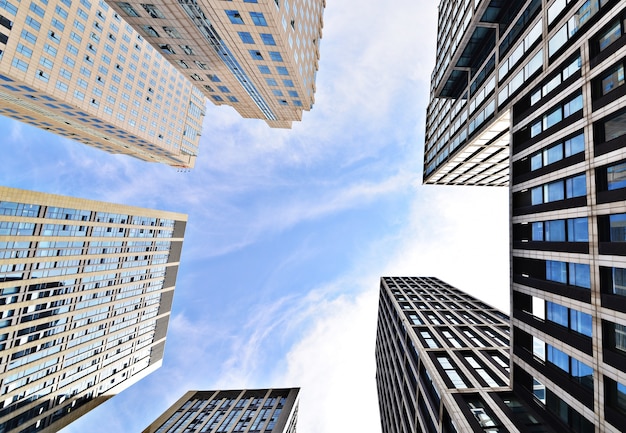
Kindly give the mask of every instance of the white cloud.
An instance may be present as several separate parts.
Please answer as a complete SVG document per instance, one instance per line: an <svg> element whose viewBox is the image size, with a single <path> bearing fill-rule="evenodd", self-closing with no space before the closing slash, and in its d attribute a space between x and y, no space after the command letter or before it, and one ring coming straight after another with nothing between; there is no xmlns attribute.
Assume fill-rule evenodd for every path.
<svg viewBox="0 0 626 433"><path fill-rule="evenodd" d="M507 310L508 289L507 192L503 189L421 187L414 201L411 216L412 223L396 237L385 239L371 246L371 250L356 258L354 268L328 285L309 294L300 306L297 321L309 322L301 339L293 345L272 382L302 387L302 393L298 429L303 433L324 433L334 431L377 431L379 423L375 377L374 352L379 282L380 276L435 276L473 294L486 302ZM350 413L360 415L355 417L345 416Z"/></svg>

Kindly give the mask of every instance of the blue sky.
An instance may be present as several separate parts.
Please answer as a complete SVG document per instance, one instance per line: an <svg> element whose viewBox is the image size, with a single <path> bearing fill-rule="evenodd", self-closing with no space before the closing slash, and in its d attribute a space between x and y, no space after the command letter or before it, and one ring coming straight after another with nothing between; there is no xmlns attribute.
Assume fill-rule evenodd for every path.
<svg viewBox="0 0 626 433"><path fill-rule="evenodd" d="M5 134L1 185L187 213L189 219L162 368L66 428L63 433L139 432L187 390L301 386L299 433L328 433L340 431L380 432L375 387L374 349L379 280L382 275L436 276L508 311L508 199L506 189L421 186L425 114L435 50L436 3L428 0L401 0L392 7L367 6L361 1L343 0L327 2L315 107L291 130L272 130L261 121L240 118L232 108L208 106L197 166L189 173L120 156L111 155L1 117L0 128Z"/></svg>

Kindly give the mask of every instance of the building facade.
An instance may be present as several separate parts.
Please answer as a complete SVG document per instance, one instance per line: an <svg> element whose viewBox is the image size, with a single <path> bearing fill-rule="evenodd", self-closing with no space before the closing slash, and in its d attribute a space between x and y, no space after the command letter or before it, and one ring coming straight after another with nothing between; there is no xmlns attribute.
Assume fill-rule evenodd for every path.
<svg viewBox="0 0 626 433"><path fill-rule="evenodd" d="M145 433L180 433L209 432L232 433L238 432L247 433L296 433L296 429L299 398L299 388L289 388L287 389L268 389L213 391L189 391L142 432Z"/></svg>
<svg viewBox="0 0 626 433"><path fill-rule="evenodd" d="M16 119L112 153L130 155L143 160L184 168L192 168L197 155L206 99L194 86L102 0L65 0L22 2L15 0L1 0L0 5L0 114Z"/></svg>
<svg viewBox="0 0 626 433"><path fill-rule="evenodd" d="M0 433L55 432L155 370L161 365L176 278L186 223L186 215L0 187Z"/></svg>
<svg viewBox="0 0 626 433"><path fill-rule="evenodd" d="M149 4L134 0L126 2L110 1L111 6L184 75L201 89L214 104L233 106L243 117L263 119L272 127L289 128L292 122L301 120L303 110L310 110L314 102L315 80L319 60L325 0L239 0L228 2L220 0L186 0L182 1L156 0Z"/></svg>
<svg viewBox="0 0 626 433"><path fill-rule="evenodd" d="M510 386L510 364L509 321L508 316L465 293L435 278L421 277L383 277L381 281L376 344L377 385L383 433L528 432L554 432L536 411L514 394Z"/></svg>
<svg viewBox="0 0 626 433"><path fill-rule="evenodd" d="M511 225L512 384L516 394L545 413L545 417L562 431L585 432L619 432L626 424L626 293L622 277L626 273L624 223L626 219L626 90L624 72L626 57L626 9L623 2L607 0L537 0L501 2L483 0L479 2L464 2L457 18L453 1L443 1L440 6L439 61L433 74L423 181L436 184L509 185ZM484 176L495 169L499 178Z"/></svg>

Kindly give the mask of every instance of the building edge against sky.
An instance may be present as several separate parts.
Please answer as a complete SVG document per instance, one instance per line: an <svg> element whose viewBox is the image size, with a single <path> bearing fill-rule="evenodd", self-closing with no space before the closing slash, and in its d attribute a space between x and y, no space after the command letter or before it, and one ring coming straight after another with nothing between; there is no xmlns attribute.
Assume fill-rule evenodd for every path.
<svg viewBox="0 0 626 433"><path fill-rule="evenodd" d="M2 307L0 327L0 429L2 433L29 431L53 433L160 367L162 359L187 217L182 214L0 187L0 303Z"/></svg>
<svg viewBox="0 0 626 433"><path fill-rule="evenodd" d="M626 271L626 121L624 69L626 65L626 10L623 2L615 0L557 0L545 2L537 0L502 2L484 0L464 3L442 1L440 9L437 64L433 73L428 113L424 171L424 183L474 185L509 185L511 225L512 378L514 391L530 404L543 410L547 419L561 431L588 432L618 432L626 425L626 294L624 286Z"/></svg>
<svg viewBox="0 0 626 433"><path fill-rule="evenodd" d="M0 3L0 113L109 152L131 155L143 160L187 168L193 167L197 154L206 100L202 93L160 55L112 9L104 1L70 0L22 2L7 0Z"/></svg>
<svg viewBox="0 0 626 433"><path fill-rule="evenodd" d="M550 427L540 415L513 392L510 383L510 322L508 316L477 299L436 278L428 277L381 277L376 344L376 378L382 429L382 433L413 432L444 433L496 431L546 433L560 431Z"/></svg>
<svg viewBox="0 0 626 433"><path fill-rule="evenodd" d="M141 433L191 433L203 431L214 431L226 433L236 432L281 433L296 433L298 408L299 404L299 388L283 388L264 389L201 391L189 391L185 394Z"/></svg>
<svg viewBox="0 0 626 433"><path fill-rule="evenodd" d="M303 110L310 110L314 104L315 81L320 53L325 0L254 0L231 2L216 0L188 0L180 1L158 0L148 4L135 0L126 2L110 1L110 5L182 73L202 90L214 104L232 106L245 118L264 119L271 127L290 128L292 121L301 121Z"/></svg>

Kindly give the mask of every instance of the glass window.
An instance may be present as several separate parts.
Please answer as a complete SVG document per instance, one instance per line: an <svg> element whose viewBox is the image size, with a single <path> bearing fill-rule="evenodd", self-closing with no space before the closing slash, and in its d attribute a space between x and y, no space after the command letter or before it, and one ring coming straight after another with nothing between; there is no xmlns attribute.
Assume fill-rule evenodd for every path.
<svg viewBox="0 0 626 433"><path fill-rule="evenodd" d="M607 168L607 172L608 190L613 190L622 188L626 187L626 161L618 164L611 166Z"/></svg>
<svg viewBox="0 0 626 433"><path fill-rule="evenodd" d="M551 147L544 151L543 156L544 156L543 161L543 165L548 165L557 161L563 159L563 147L561 143Z"/></svg>
<svg viewBox="0 0 626 433"><path fill-rule="evenodd" d="M132 17L139 17L139 15L136 11L129 3L125 2L117 2L118 6L128 15Z"/></svg>
<svg viewBox="0 0 626 433"><path fill-rule="evenodd" d="M240 38L244 44L253 44L255 43L253 38L251 34L248 32L238 32L238 34L240 37Z"/></svg>
<svg viewBox="0 0 626 433"><path fill-rule="evenodd" d="M232 24L244 24L244 22L238 10L225 10L225 12L229 19Z"/></svg>
<svg viewBox="0 0 626 433"><path fill-rule="evenodd" d="M623 64L621 64L611 70L601 81L601 87L602 95L605 95L613 90L618 87L624 84L625 81L624 76L624 68Z"/></svg>
<svg viewBox="0 0 626 433"><path fill-rule="evenodd" d="M257 50L249 50L250 55L253 60L263 60L263 57L261 52Z"/></svg>
<svg viewBox="0 0 626 433"><path fill-rule="evenodd" d="M556 220L554 221L547 221L545 224L545 241L558 242L565 242L565 220Z"/></svg>
<svg viewBox="0 0 626 433"><path fill-rule="evenodd" d="M561 121L563 117L561 107L558 107L558 108L547 114L543 119L543 130L545 130L556 124Z"/></svg>
<svg viewBox="0 0 626 433"><path fill-rule="evenodd" d="M570 309L570 327L572 330L587 336L591 337L592 333L592 316L588 314L572 309Z"/></svg>
<svg viewBox="0 0 626 433"><path fill-rule="evenodd" d="M618 268L612 268L612 293L615 294L626 296L626 269Z"/></svg>
<svg viewBox="0 0 626 433"><path fill-rule="evenodd" d="M556 201L562 200L565 198L564 193L563 186L563 182L561 179L560 181L552 182L548 184L544 185L544 200L546 203Z"/></svg>
<svg viewBox="0 0 626 433"><path fill-rule="evenodd" d="M445 356L438 356L437 359L440 364L444 370L446 374L453 383L453 387L459 389L463 389L468 387L464 380L455 367L451 362L449 358Z"/></svg>
<svg viewBox="0 0 626 433"><path fill-rule="evenodd" d="M611 28L600 37L598 42L600 50L601 51L605 49L618 39L620 38L621 34L621 26L618 20Z"/></svg>
<svg viewBox="0 0 626 433"><path fill-rule="evenodd" d="M543 203L543 187L539 186L541 187L536 187L531 189L531 205L535 205Z"/></svg>
<svg viewBox="0 0 626 433"><path fill-rule="evenodd" d="M577 153L584 152L585 147L584 138L584 133L577 136L567 140L564 142L565 148L565 156L568 157Z"/></svg>
<svg viewBox="0 0 626 433"><path fill-rule="evenodd" d="M277 44L276 43L272 34L268 34L262 33L260 35L262 40L265 46L266 45L274 46Z"/></svg>
<svg viewBox="0 0 626 433"><path fill-rule="evenodd" d="M258 67L259 71L263 74L271 74L271 71L269 67L265 65L258 65Z"/></svg>
<svg viewBox="0 0 626 433"><path fill-rule="evenodd" d="M532 223L532 240L535 241L542 241L544 240L543 227L543 222L536 222Z"/></svg>
<svg viewBox="0 0 626 433"><path fill-rule="evenodd" d="M620 137L626 134L626 112L604 122L605 141L609 141L616 138Z"/></svg>
<svg viewBox="0 0 626 433"><path fill-rule="evenodd" d="M565 262L546 260L546 280L567 284L567 263Z"/></svg>
<svg viewBox="0 0 626 433"><path fill-rule="evenodd" d="M569 263L569 284L585 288L590 288L590 267L588 264L574 263Z"/></svg>
<svg viewBox="0 0 626 433"><path fill-rule="evenodd" d="M568 308L555 303L547 301L546 303L547 317L548 320L568 328Z"/></svg>
<svg viewBox="0 0 626 433"><path fill-rule="evenodd" d="M609 216L610 226L610 238L611 242L622 242L626 241L626 214L615 214Z"/></svg>
<svg viewBox="0 0 626 433"><path fill-rule="evenodd" d="M281 62L283 61L281 54L278 52L270 51L269 54L272 61Z"/></svg>
<svg viewBox="0 0 626 433"><path fill-rule="evenodd" d="M568 224L568 241L573 242L588 242L588 221L586 217L581 218L575 218L567 220Z"/></svg>
<svg viewBox="0 0 626 433"><path fill-rule="evenodd" d="M566 194L567 198L580 197L586 195L586 176L587 175L583 174L572 178L566 179Z"/></svg>
<svg viewBox="0 0 626 433"><path fill-rule="evenodd" d="M267 26L267 23L265 18L264 17L263 13L257 12L249 12L250 16L252 20L256 26Z"/></svg>
<svg viewBox="0 0 626 433"><path fill-rule="evenodd" d="M557 367L568 373L570 372L569 356L563 352L550 345L547 345L547 361L551 363Z"/></svg>

